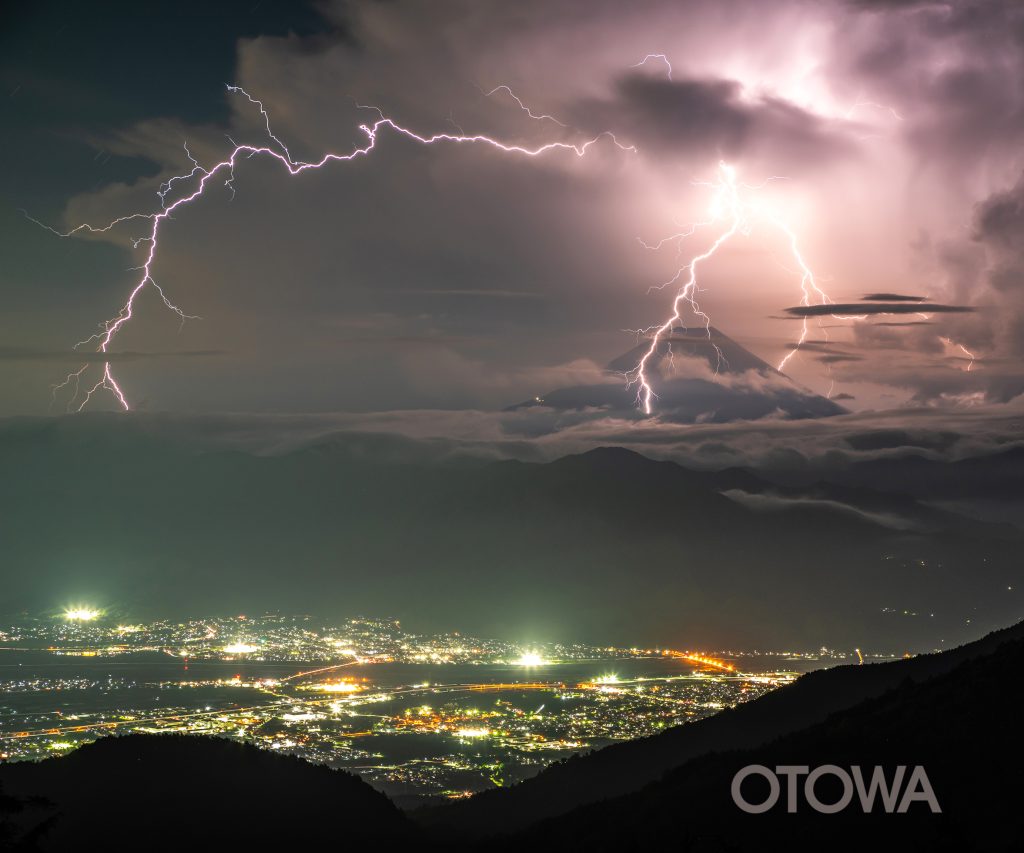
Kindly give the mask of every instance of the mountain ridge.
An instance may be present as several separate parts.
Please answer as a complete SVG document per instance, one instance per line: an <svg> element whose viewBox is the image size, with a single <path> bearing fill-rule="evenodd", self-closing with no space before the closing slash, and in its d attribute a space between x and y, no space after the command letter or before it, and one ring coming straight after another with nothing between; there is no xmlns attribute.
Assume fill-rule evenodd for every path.
<svg viewBox="0 0 1024 853"><path fill-rule="evenodd" d="M1024 641L1024 621L954 649L889 663L838 667L814 671L762 697L710 717L645 738L618 744L548 767L536 776L509 788L486 791L469 800L426 809L412 816L421 825L473 837L485 837L497 826L510 833L545 819L597 801L633 793L689 761L716 751L753 748L806 727L822 723L828 716L885 693L908 679L923 680L945 674L963 663L990 654L1007 641Z"/></svg>
<svg viewBox="0 0 1024 853"><path fill-rule="evenodd" d="M655 408L660 419L678 423L725 423L780 415L788 419L822 418L843 414L848 411L833 401L807 390L715 328L678 330L657 343L653 355L648 359L646 372L656 395ZM541 407L563 410L603 409L636 419L646 416L638 409L636 382L627 383L650 348L650 344L642 344L612 360L605 369L608 381L553 389L533 399L508 407L508 411ZM695 365L697 375L687 376L681 365Z"/></svg>
<svg viewBox="0 0 1024 853"><path fill-rule="evenodd" d="M1024 621L952 650L892 662L819 670L749 703L653 737L608 747L548 768L541 775L509 789L403 815L383 796L352 775L229 740L198 736L136 734L104 738L67 756L34 763L0 764L0 849L44 851L93 846L113 850L196 848L338 843L339 838L384 849L517 850L545 844L606 851L667 844L684 851L762 850L767 842L805 849L855 850L884 837L908 850L1002 850L1019 841L1021 817L1015 806L1017 768L1003 734L1013 729L1017 712L1006 691L1024 661ZM798 820L781 809L766 815L744 815L728 797L732 774L750 763L800 765L925 766L943 811L938 816L921 807L905 815L863 814L853 809L836 816L809 813L805 803Z"/></svg>

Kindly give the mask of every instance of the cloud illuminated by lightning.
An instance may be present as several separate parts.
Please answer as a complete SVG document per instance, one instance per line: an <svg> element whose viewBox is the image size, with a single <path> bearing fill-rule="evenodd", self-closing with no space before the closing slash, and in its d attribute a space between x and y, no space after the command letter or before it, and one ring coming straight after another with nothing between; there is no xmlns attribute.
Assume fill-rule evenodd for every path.
<svg viewBox="0 0 1024 853"><path fill-rule="evenodd" d="M551 141L534 147L507 143L483 134L449 133L420 134L399 124L375 107L369 107L379 116L373 123L358 125L366 141L344 153L327 152L319 160L308 162L294 159L288 148L272 131L269 116L263 104L240 87L228 85L228 91L242 96L259 109L267 136L273 145L236 144L228 157L206 169L193 158L186 145L185 152L193 167L190 171L163 182L158 191L160 210L152 213L134 213L119 217L102 226L84 224L63 232L32 219L58 236L68 237L81 233L104 233L130 222L147 221L150 227L143 235L132 240L134 246L147 245L139 277L117 315L103 322L98 332L75 345L75 349L95 344L97 352L106 353L119 332L134 316L137 298L148 287L157 291L165 306L182 320L195 319L172 302L151 273L158 252L161 227L174 213L197 199L218 180L233 191L236 164L259 156L274 159L293 176L320 169L332 163L351 161L371 154L382 132L390 132L423 145L446 143L484 145L508 154L535 157L551 152L564 151L583 157L590 147L605 139L624 151L636 152L635 147L620 142L611 131L605 131L582 142ZM81 411L101 389L110 392L124 411L130 408L126 394L113 375L109 361L103 361L99 379L82 381L93 363L87 362L51 388L55 400L60 391L70 389L69 410ZM508 86L498 86L488 94L504 91L533 119L548 119L564 127L562 123L550 116L534 114ZM189 180L194 183L182 195L172 199L172 193L178 185L188 185Z"/></svg>
<svg viewBox="0 0 1024 853"><path fill-rule="evenodd" d="M711 341L710 318L701 308L697 299L699 268L736 235L749 235L756 224L765 223L782 232L800 275L801 305L830 304L834 301L821 288L802 252L795 232L776 211L766 206L756 197L751 201L749 194L780 178L776 175L755 186L738 182L735 167L720 161L715 181L700 183L712 189L712 200L708 218L697 222L653 244L641 243L648 249L658 249L668 243L674 243L681 255L685 239L704 229L719 226L720 230L709 247L693 257L657 290L677 286L670 315L662 324L638 331L650 338L650 345L628 378L637 388L637 402L645 414L651 414L656 396L650 375L651 361L665 341L671 359L671 343L666 341L675 328L684 326L684 312L688 309L704 326ZM808 336L808 320L805 316L799 338L795 346L780 362L777 369L781 371ZM711 340L720 359L722 354ZM839 319L864 319L858 316Z"/></svg>
<svg viewBox="0 0 1024 853"><path fill-rule="evenodd" d="M293 176L320 169L332 163L352 161L372 153L382 132L389 132L421 144L479 144L510 154L531 157L562 151L581 157L603 138L623 151L637 151L607 130L582 142L551 141L532 147L507 143L485 134L467 134L452 118L448 119L457 132L423 135L401 125L375 107L356 106L376 112L376 120L358 126L366 140L344 153L328 152L315 161L298 160L272 128L270 116L263 103L239 86L228 85L229 92L245 99L260 112L266 145L235 144L228 157L207 168L198 162L185 143L184 150L192 169L165 181L158 188L159 210L131 213L99 226L83 224L63 232L33 220L57 235L100 234L135 222L149 225L143 234L132 239L133 248L146 247L139 277L116 315L100 324L100 331L77 343L75 349L92 346L100 353L108 353L116 336L135 316L137 298L148 287L156 291L167 309L175 313L182 323L195 318L176 305L153 276L162 225L177 211L193 202L218 183L234 192L235 166L256 156L273 159ZM652 413L657 396L651 378L652 361L664 342L671 360L671 332L683 326L687 310L703 324L711 340L710 318L698 305L698 270L736 235L749 235L756 225L767 225L780 233L796 266L803 306L833 304L804 257L796 233L789 224L756 193L768 183L781 178L772 176L756 186L738 182L736 168L722 161L713 181L698 184L712 189L709 217L645 247L655 249L674 242L681 257L686 238L706 229L718 229L712 244L683 265L657 289L677 287L670 314L663 323L637 332L650 338L650 345L627 379L637 386L637 404L647 415ZM108 391L125 411L130 408L127 396L113 374L110 361L87 360L51 388L54 403L63 391L68 411L82 411L99 391ZM512 100L530 119L569 128L553 115L534 112L509 86L500 85L481 93L487 97L502 95ZM804 316L798 340L777 365L781 372L808 337L808 317ZM891 108L871 101L858 100L845 114L847 120L857 108L885 111L898 121L902 117ZM670 81L674 70L666 54L651 53L630 67L637 68L653 62L664 63ZM960 345L950 342L971 359L965 370L971 370L974 356ZM831 315L840 319L865 319L860 316Z"/></svg>
<svg viewBox="0 0 1024 853"><path fill-rule="evenodd" d="M963 368L964 372L971 372L975 362L976 356L973 352L969 351L964 345L947 337L941 337L940 339L946 346L956 348L966 357L968 361L967 365Z"/></svg>

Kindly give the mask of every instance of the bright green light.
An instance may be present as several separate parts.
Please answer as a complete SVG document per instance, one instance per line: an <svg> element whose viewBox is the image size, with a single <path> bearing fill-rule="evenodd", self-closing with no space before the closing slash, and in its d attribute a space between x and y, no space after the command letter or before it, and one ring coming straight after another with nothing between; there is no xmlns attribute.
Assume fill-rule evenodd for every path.
<svg viewBox="0 0 1024 853"><path fill-rule="evenodd" d="M87 607L76 606L65 609L64 614L64 618L69 621L92 621L98 618L102 615L102 611Z"/></svg>

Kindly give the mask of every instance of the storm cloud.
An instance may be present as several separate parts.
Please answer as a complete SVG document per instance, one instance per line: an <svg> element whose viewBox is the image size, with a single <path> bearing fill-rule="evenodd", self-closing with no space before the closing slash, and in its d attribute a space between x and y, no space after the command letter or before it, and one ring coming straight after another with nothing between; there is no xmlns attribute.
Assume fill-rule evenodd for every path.
<svg viewBox="0 0 1024 853"><path fill-rule="evenodd" d="M671 311L672 289L659 289L711 239L705 228L656 252L644 248L707 218L717 166L722 159L792 227L804 256L835 303L785 309L810 323L836 311L869 319L828 323L846 358L826 365L809 349L785 364L791 378L822 394L833 386L863 409L910 404L960 406L1011 399L1024 389L1018 358L1024 349L1021 183L1015 155L1024 139L1024 10L1012 2L763 4L754 2L516 3L400 0L394 3L325 3L317 32L248 34L237 41L232 79L264 104L275 135L301 160L361 145L370 104L420 133L483 132L517 145L576 144L608 131L582 158L565 152L529 159L469 145L424 147L383 131L372 157L291 178L274 160L245 158L229 187L218 186L167 224L154 270L156 280L195 320L184 325L149 291L120 341L119 373L130 396L161 410L264 410L501 409L586 373L595 377ZM118 312L145 248L135 225L64 241L22 220L37 253L0 273L6 303L3 405L10 414L45 411L55 377L40 354L61 353ZM200 165L214 163L236 142L266 143L266 120L250 101L221 90L218 113L190 119L153 97L143 118L106 117L78 136L112 172L48 211L21 197L14 204L61 228L157 209L160 183L192 168L183 144ZM802 296L786 235L770 215L748 234L738 235L701 269L700 306L725 332L771 364L781 362L800 333L768 319ZM62 197L59 180L43 157L21 163L52 196ZM928 322L882 323L877 315L932 314ZM225 354L190 360L140 356L173 352ZM655 51L667 62L640 62Z"/></svg>

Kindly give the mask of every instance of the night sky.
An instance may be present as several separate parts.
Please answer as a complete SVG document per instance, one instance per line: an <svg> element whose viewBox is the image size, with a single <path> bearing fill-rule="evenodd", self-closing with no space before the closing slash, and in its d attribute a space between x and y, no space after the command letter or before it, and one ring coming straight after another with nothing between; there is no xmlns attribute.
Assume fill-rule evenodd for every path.
<svg viewBox="0 0 1024 853"><path fill-rule="evenodd" d="M1024 313L1019 277L1022 14L1016 4L829 3L738 3L434 4L397 2L303 6L283 3L130 5L31 4L8 12L4 33L4 412L44 412L67 350L119 309L139 257L127 249L130 226L90 239L62 241L18 216L19 208L59 230L153 209L158 182L189 169L183 142L206 164L231 150L226 138L263 143L260 112L223 85L236 82L266 105L276 133L300 160L352 147L369 103L423 134L462 128L529 145L612 130L636 155L600 144L584 159L558 152L534 160L471 146L422 147L388 136L369 159L292 179L266 158L240 166L234 195L218 186L169 226L153 273L178 306L202 318L183 327L148 294L115 348L148 356L119 370L135 401L155 410L282 411L498 407L599 369L636 340L628 331L662 321L669 299L657 286L675 272L674 245L655 253L642 248L705 216L710 195L699 186L724 158L749 184L780 175L763 196L797 229L806 258L836 303L882 291L978 309L971 313L872 317L856 323L828 318L826 331L838 350L830 377L813 348L789 363L791 375L821 393L835 380L857 408L888 408L907 402L1006 400L1020 392ZM799 280L782 235L767 225L732 243L704 270L702 305L721 330L773 364L798 335L798 321L777 318L800 300ZM527 105L570 126L531 120L504 91L482 96L498 85L509 85ZM960 344L979 357L969 377Z"/></svg>
<svg viewBox="0 0 1024 853"><path fill-rule="evenodd" d="M411 553L376 553L370 537L339 534L317 500L345 502L332 485L309 485L308 453L341 454L355 484L375 480L356 460L477 472L479 483L435 484L453 504L430 559L460 568L440 586L410 581L392 609L405 612L426 594L446 623L459 619L451 584L472 588L498 581L456 545L461 527L485 528L503 513L472 516L473 491L507 478L480 466L511 458L538 464L610 444L707 472L742 467L771 479L771 498L722 480L713 487L762 523L772 500L813 500L893 534L910 556L934 528L906 526L901 508L848 492L782 497L777 490L831 477L853 489L878 485L850 467L913 456L941 467L1017 449L1024 416L1024 9L1016 2L422 2L247 3L9 3L0 19L0 430L6 505L21 527L9 540L15 606L39 607L72 590L146 607L178 578L225 569L205 609L227 606L248 569L262 578L246 606L269 606L282 563L303 564L320 592L286 596L288 606L346 606L343 591L356 591L360 608L389 610L383 576L406 577ZM560 147L532 157L473 142L424 145L383 127L370 155L292 176L273 156L245 157L162 225L152 280L189 316L183 323L147 285L105 355L72 347L118 316L149 250L145 218L64 239L51 232L159 211L162 182L227 158L236 145L285 145L296 163L366 144L362 125L385 115L418 134L484 135L510 146L589 145L582 157ZM733 170L753 218L698 268L699 317L684 311L687 326L726 336L732 363L684 351L655 365L653 417L633 406L629 369L606 369L670 316L680 270L727 229L729 210L713 207L722 163ZM531 616L526 592L501 629L550 632L560 619L593 637L616 599L579 554L559 591ZM942 496L943 508L986 523L1019 523L1024 496L1005 489L995 501L979 490ZM272 491L277 548L246 532L244 501ZM644 518L645 560L684 546L648 537L656 494L639 486L630 499ZM529 529L491 529L485 563L503 550L527 561ZM255 461L199 520L187 504L232 478L231 459ZM644 607L672 577L630 566ZM386 501L374 493L368 530L392 539ZM108 363L132 412L103 386L78 410ZM808 270L834 307L800 304ZM784 536L771 566L808 559ZM782 599L809 588L800 571L777 584ZM602 584L570 618L564 608L576 589ZM141 533L127 508L153 499L152 513ZM399 515L414 527L424 520L408 490ZM432 477L404 471L394 487L413 491ZM258 106L225 85L239 85L267 109L273 141ZM85 365L80 387L50 388ZM651 629L670 630L674 616L668 604ZM196 177L175 184L167 199L191 193ZM954 585L930 590L946 602L963 593ZM478 596L471 605L483 630L489 618ZM217 540L227 529L246 558ZM928 478L907 489L927 502ZM171 475L185 457L194 480ZM741 595L722 606L750 612ZM65 525L84 501L88 518ZM633 531L616 532L627 555ZM804 633L830 623L819 612ZM299 497L277 505L280 488ZM639 619L619 618L622 635Z"/></svg>

